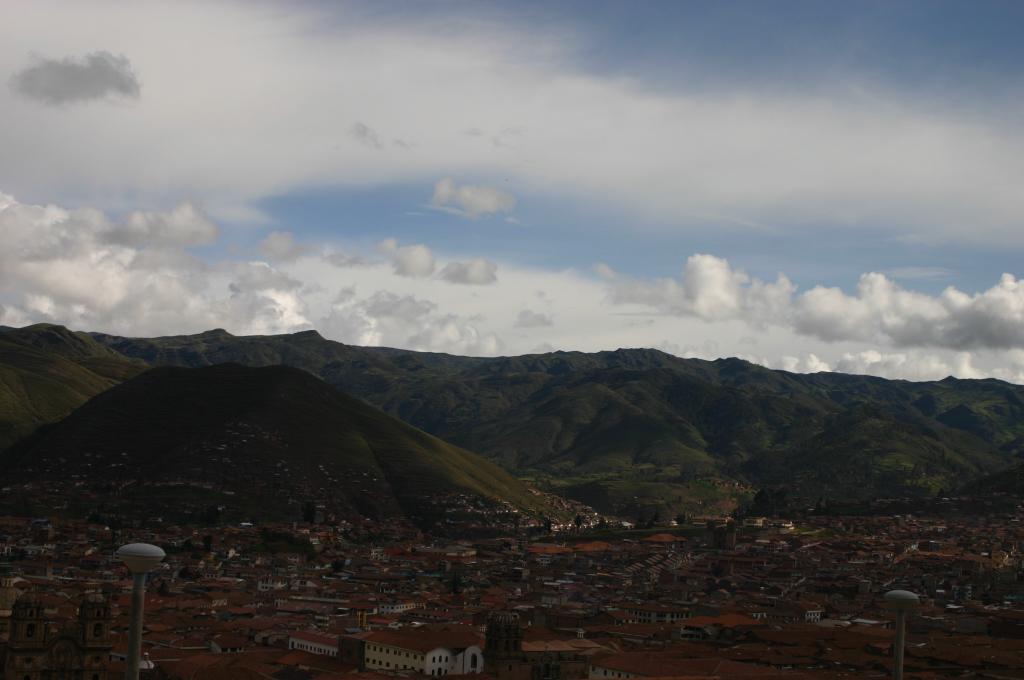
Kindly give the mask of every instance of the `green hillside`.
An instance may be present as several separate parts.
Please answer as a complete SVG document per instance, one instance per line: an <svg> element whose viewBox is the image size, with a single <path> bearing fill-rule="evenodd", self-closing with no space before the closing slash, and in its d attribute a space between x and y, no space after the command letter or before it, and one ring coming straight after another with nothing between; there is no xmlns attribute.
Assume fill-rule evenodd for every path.
<svg viewBox="0 0 1024 680"><path fill-rule="evenodd" d="M143 503L172 487L201 489L220 494L218 502L260 517L297 519L304 503L315 502L344 517L404 517L429 523L459 494L496 503L504 501L531 512L547 509L540 498L498 466L403 423L301 371L287 367L247 368L233 363L197 369L155 368L94 398L58 424L49 427L5 452L1 462L5 482L68 483L80 480L100 498L116 487L119 502ZM87 499L91 492L80 490L75 495Z"/></svg>
<svg viewBox="0 0 1024 680"><path fill-rule="evenodd" d="M787 485L797 494L861 500L881 495L929 495L1010 465L1024 449L1024 388L995 380L946 380L920 383L832 373L805 375L770 370L736 359L709 361L682 359L655 350L635 349L592 353L562 352L516 357L472 358L380 348L353 347L324 339L314 332L275 336L236 337L218 330L194 336L142 339L95 336L102 342L124 354L158 364L201 365L229 360L254 365L282 363L302 368L424 430L490 458L515 473L607 510L645 513L654 507L661 515L721 506L747 498L752 487Z"/></svg>
<svg viewBox="0 0 1024 680"><path fill-rule="evenodd" d="M146 369L142 361L128 359L96 341L88 334L71 332L59 326L37 325L19 329L10 329L0 334L0 450L32 432L41 425L59 420L92 397Z"/></svg>

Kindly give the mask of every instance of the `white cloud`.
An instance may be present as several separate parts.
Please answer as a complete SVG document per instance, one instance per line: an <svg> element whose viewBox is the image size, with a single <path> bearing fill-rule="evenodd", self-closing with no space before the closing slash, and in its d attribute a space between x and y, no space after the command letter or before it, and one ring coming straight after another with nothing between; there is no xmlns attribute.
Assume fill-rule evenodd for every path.
<svg viewBox="0 0 1024 680"><path fill-rule="evenodd" d="M170 332L195 332L223 325L247 332L278 332L307 326L297 283L264 263L227 262L212 267L183 249L189 246L208 243L216 236L216 227L189 203L169 213L132 213L118 223L96 210L65 210L59 207L22 204L5 195L0 201L0 297L5 298L5 319L14 323L49 321L74 327L132 334L166 334Z"/></svg>
<svg viewBox="0 0 1024 680"><path fill-rule="evenodd" d="M440 278L451 283L478 285L494 284L497 280L497 264L485 258L475 258L467 262L450 262L439 273Z"/></svg>
<svg viewBox="0 0 1024 680"><path fill-rule="evenodd" d="M44 108L7 87L0 92L5 125L0 126L0 173L10 190L25 196L58 196L119 211L125 198L163 207L190 195L214 214L253 219L259 200L311 187L432 184L440 177L461 177L472 184L441 183L438 204L471 215L506 213L514 206L511 193L578 202L590 209L616 209L630 215L629 229L702 229L710 217L732 228L855 229L861 225L888 225L895 236L1001 244L1015 237L1022 208L1024 131L1013 116L969 114L910 99L910 93L860 87L767 93L738 86L715 89L668 89L626 77L585 72L576 66L572 31L540 32L483 21L472 32L434 31L420 23L381 22L346 6L311 4L288 6L237 1L220 3L65 3L56 23L49 3L21 3L0 22L0 72L23 72L27 53L87 54L99 44L126 55L145 77L145 94L131 106ZM416 140L415 147L389 154L389 139ZM354 135L351 121L365 121Z"/></svg>
<svg viewBox="0 0 1024 680"><path fill-rule="evenodd" d="M801 334L829 342L858 341L889 344L898 347L937 347L956 350L1024 348L1024 282L1006 273L993 288L971 295L949 286L938 297L906 289L880 273L867 273L861 276L855 294L851 295L838 288L817 286L801 294L783 273L772 283L763 282L731 267L727 260L709 255L693 255L687 260L682 277L646 281L616 275L608 279L611 299L618 304L638 304L664 313L694 317L709 321L738 320L754 326L781 325Z"/></svg>
<svg viewBox="0 0 1024 680"><path fill-rule="evenodd" d="M184 203L168 212L161 213L147 212L134 212L129 214L122 223L116 225L108 232L107 237L111 242L135 246L143 245L194 246L209 245L218 239L218 228L204 212L191 203Z"/></svg>
<svg viewBox="0 0 1024 680"><path fill-rule="evenodd" d="M53 106L78 103L100 99L108 96L135 99L139 98L141 86L129 60L124 55L115 55L105 51L97 51L80 58L48 59L36 57L32 65L15 73L10 80L12 90L28 98Z"/></svg>
<svg viewBox="0 0 1024 680"><path fill-rule="evenodd" d="M499 261L503 275L485 288L457 287L438 275L407 276L391 261L412 248L389 240L381 249L388 259L339 250L333 245L313 244L293 257L266 262L241 260L229 253L221 260L206 262L188 250L197 240L191 228L169 229L172 219L145 212L116 221L100 211L28 204L0 195L0 324L18 326L44 320L76 328L139 336L193 333L220 326L236 334L292 332L313 327L342 342L469 354L521 354L543 345L582 351L655 346L678 355L708 358L739 356L771 366L809 372L832 369L912 379L991 376L1024 383L1024 347L1020 347L1020 282L1008 275L991 289L973 294L948 289L940 295L927 295L902 288L880 274L866 274L855 294L820 287L799 295L784 276L769 285L734 269L724 260L704 255L690 258L680 279L644 282L610 271L607 278L578 272L533 269Z"/></svg>
<svg viewBox="0 0 1024 680"><path fill-rule="evenodd" d="M345 295L337 299L321 322L322 330L333 337L339 337L348 342L364 345L395 346L419 350L448 352L472 355L493 355L500 351L504 344L496 334L481 331L470 321L457 315L439 313L436 304L409 294L402 295L386 291L378 291L367 298L358 298L353 295Z"/></svg>
<svg viewBox="0 0 1024 680"><path fill-rule="evenodd" d="M470 218L477 218L483 216L510 212L516 207L516 199L510 194L494 187L465 185L458 185L450 178L444 178L436 183L431 203L433 207L446 210Z"/></svg>
<svg viewBox="0 0 1024 680"><path fill-rule="evenodd" d="M420 244L395 247L392 263L394 272L400 276L415 278L428 277L434 273L436 266L435 258L432 252L427 246Z"/></svg>
<svg viewBox="0 0 1024 680"><path fill-rule="evenodd" d="M709 321L737 319L753 322L766 322L775 318L788 305L795 286L781 273L773 284L750 278L745 272L733 269L725 259L705 254L696 254L687 259L681 279L667 278L649 281L620 276L605 265L599 265L598 273L608 280L612 301L619 304L638 303L666 313L693 316Z"/></svg>
<svg viewBox="0 0 1024 680"><path fill-rule="evenodd" d="M292 260L306 253L308 249L296 241L293 233L289 231L273 231L264 238L260 245L261 252L267 257L273 260ZM344 262L344 258L340 261Z"/></svg>
<svg viewBox="0 0 1024 680"><path fill-rule="evenodd" d="M903 352L884 352L876 350L865 350L853 353L844 353L836 363L836 370L847 373L881 375L879 376L916 380L935 380L954 374L963 378L974 378L982 376L972 365L972 356L968 353L957 353L951 360L931 354L910 354Z"/></svg>

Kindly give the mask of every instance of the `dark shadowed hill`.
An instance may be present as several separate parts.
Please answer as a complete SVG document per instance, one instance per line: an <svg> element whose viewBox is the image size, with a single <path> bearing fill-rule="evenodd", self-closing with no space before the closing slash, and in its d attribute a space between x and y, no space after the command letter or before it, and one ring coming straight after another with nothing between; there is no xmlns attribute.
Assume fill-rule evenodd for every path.
<svg viewBox="0 0 1024 680"><path fill-rule="evenodd" d="M9 329L0 334L0 449L29 434L41 425L59 420L93 396L145 370L146 364L138 360L132 360L99 343L86 333L76 333L59 326L42 324L19 329Z"/></svg>
<svg viewBox="0 0 1024 680"><path fill-rule="evenodd" d="M492 463L423 432L337 390L306 372L283 366L260 368L226 364L196 369L155 368L96 397L67 417L8 450L2 459L4 483L83 483L74 496L115 502L120 496L144 505L146 497L165 497L169 487L178 489L180 504L196 504L199 496L212 498L217 504L235 507L252 517L298 519L305 504L316 502L342 517L407 518L427 524L460 495L530 509L541 508L541 502L523 484ZM155 507L150 512L173 514L171 509Z"/></svg>
<svg viewBox="0 0 1024 680"><path fill-rule="evenodd" d="M192 336L143 339L94 336L122 354L156 364L197 366L231 360L253 365L287 364L302 368L418 427L481 454L518 473L531 476L555 489L610 510L639 515L653 507L663 514L706 507L765 485L785 485L808 497L863 499L881 495L931 495L1010 464L1024 449L1024 388L995 380L946 380L920 383L832 373L805 375L770 370L734 358L711 361L678 358L655 350L633 349L592 353L562 352L514 357L472 358L380 348L353 347L324 339L313 331L289 335L237 337L220 330Z"/></svg>

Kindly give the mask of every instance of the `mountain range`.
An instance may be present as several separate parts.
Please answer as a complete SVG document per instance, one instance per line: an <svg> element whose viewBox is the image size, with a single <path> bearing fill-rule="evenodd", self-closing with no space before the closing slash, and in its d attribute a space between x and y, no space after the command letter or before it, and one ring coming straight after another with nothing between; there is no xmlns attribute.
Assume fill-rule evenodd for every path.
<svg viewBox="0 0 1024 680"><path fill-rule="evenodd" d="M800 374L771 370L737 359L705 360L684 359L650 349L623 349L598 353L560 352L513 357L480 358L346 345L325 339L314 331L274 336L234 336L220 329L181 337L141 338L75 333L53 326L7 331L0 336L44 334L70 335L104 351L129 374L141 365L197 368L230 362L253 367L285 365L297 368L415 427L494 462L515 475L608 512L635 516L731 508L765 486L785 486L809 498L864 500L878 496L931 496L1012 466L1024 452L1024 387L995 380L902 381L834 373ZM12 431L24 432L47 418L45 412L30 420L0 404L0 417Z"/></svg>

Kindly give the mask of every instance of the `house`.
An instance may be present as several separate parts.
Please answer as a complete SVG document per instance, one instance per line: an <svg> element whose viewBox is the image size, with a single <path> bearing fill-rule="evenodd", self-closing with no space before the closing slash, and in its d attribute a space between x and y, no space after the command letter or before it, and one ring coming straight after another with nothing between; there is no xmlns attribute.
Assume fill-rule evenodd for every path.
<svg viewBox="0 0 1024 680"><path fill-rule="evenodd" d="M370 632L363 637L363 669L370 671L411 670L424 675L436 676L478 673L483 670L483 656L480 635L470 628L459 626L425 627L409 630L383 630Z"/></svg>
<svg viewBox="0 0 1024 680"><path fill-rule="evenodd" d="M340 644L338 636L334 636L312 631L300 631L290 634L288 641L288 649L303 651L318 655L333 657L338 657Z"/></svg>
<svg viewBox="0 0 1024 680"><path fill-rule="evenodd" d="M210 651L215 654L238 653L243 651L247 645L247 640L244 636L236 635L219 635L210 640Z"/></svg>

